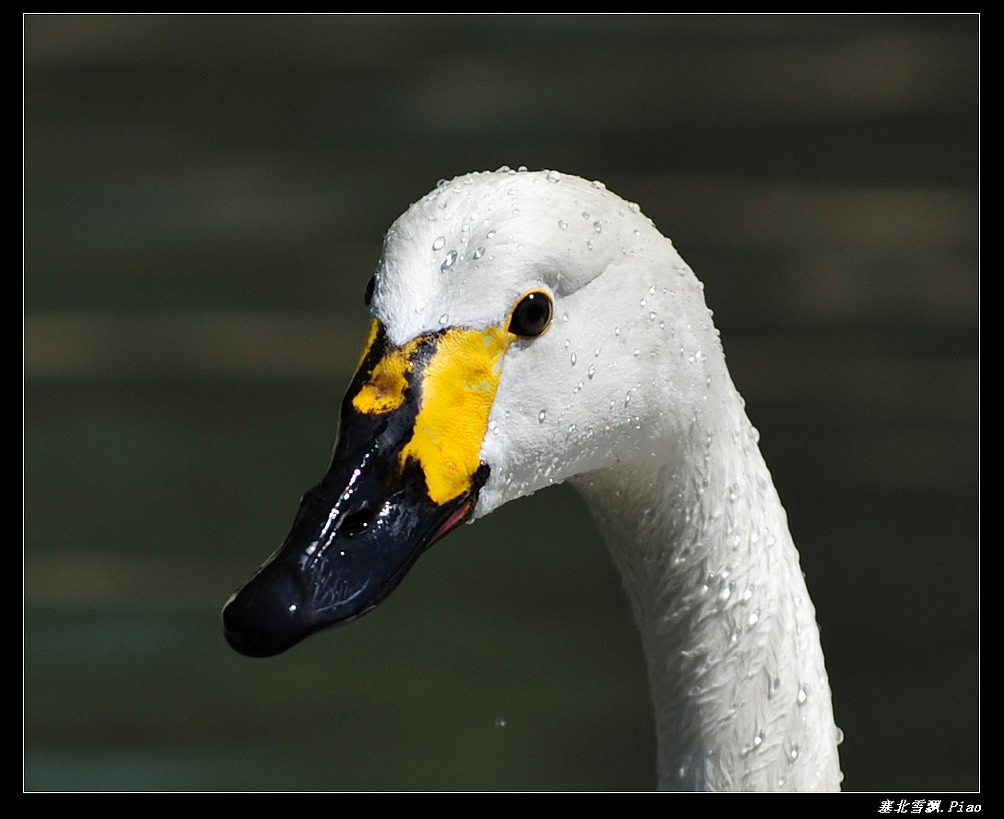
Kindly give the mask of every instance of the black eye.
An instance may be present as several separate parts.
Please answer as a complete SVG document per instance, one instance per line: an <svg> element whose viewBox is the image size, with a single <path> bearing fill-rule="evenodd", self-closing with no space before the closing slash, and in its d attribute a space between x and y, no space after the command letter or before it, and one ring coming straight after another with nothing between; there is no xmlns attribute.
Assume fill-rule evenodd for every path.
<svg viewBox="0 0 1004 819"><path fill-rule="evenodd" d="M364 303L367 307L371 304L375 286L375 277L371 277L367 283L364 293Z"/></svg>
<svg viewBox="0 0 1004 819"><path fill-rule="evenodd" d="M508 331L518 336L529 338L539 336L548 329L552 316L552 302L548 294L537 290L526 295L518 302L513 311L509 325Z"/></svg>

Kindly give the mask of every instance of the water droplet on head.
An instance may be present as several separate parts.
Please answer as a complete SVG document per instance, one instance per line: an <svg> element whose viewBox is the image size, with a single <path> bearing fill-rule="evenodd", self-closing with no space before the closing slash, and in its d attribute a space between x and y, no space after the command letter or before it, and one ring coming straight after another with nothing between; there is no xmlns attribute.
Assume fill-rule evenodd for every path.
<svg viewBox="0 0 1004 819"><path fill-rule="evenodd" d="M434 251L442 249L445 245L445 236L438 236L434 241L432 248Z"/></svg>
<svg viewBox="0 0 1004 819"><path fill-rule="evenodd" d="M458 255L456 251L454 250L448 253L441 265L441 272L446 270L453 265L456 260Z"/></svg>
<svg viewBox="0 0 1004 819"><path fill-rule="evenodd" d="M476 260L480 259L484 254L486 252L484 246L480 246L473 252L472 257L475 261Z"/></svg>
<svg viewBox="0 0 1004 819"><path fill-rule="evenodd" d="M538 423L544 423L546 416L547 412L546 408L542 408L538 414Z"/></svg>

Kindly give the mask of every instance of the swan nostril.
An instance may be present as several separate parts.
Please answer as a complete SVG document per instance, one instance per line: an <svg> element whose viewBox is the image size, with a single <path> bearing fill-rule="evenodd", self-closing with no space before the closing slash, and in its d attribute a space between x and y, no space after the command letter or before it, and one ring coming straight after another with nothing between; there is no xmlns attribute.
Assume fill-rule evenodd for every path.
<svg viewBox="0 0 1004 819"><path fill-rule="evenodd" d="M363 506L359 508L351 510L344 515L338 528L338 533L343 536L351 537L365 530L376 516L377 510L367 506Z"/></svg>

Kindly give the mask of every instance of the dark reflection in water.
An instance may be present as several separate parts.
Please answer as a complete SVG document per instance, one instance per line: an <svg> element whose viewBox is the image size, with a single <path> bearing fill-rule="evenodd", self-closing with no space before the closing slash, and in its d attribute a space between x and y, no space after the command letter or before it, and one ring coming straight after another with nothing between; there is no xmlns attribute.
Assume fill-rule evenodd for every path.
<svg viewBox="0 0 1004 819"><path fill-rule="evenodd" d="M507 508L436 545L386 606L351 627L315 638L280 658L256 663L233 654L220 636L219 605L284 535L301 493L324 473L341 394L365 336L362 294L389 222L440 178L501 165L551 167L597 179L644 208L704 280L729 361L787 508L824 635L849 790L978 788L978 205L977 192L978 18L971 16L395 16L30 16L25 19L25 785L28 789L642 789L654 784L654 743L640 648L612 566L574 494L558 488Z"/></svg>

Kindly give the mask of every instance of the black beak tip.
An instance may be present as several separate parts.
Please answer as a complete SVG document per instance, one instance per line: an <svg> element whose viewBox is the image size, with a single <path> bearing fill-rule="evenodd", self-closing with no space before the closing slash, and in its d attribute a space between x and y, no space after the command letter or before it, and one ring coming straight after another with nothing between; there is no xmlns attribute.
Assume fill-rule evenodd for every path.
<svg viewBox="0 0 1004 819"><path fill-rule="evenodd" d="M234 593L223 607L222 621L225 638L231 647L243 655L251 657L268 657L282 653L307 636L313 629L305 625L299 602L300 595L290 586L293 582L292 577L285 583L259 583L255 577L249 583Z"/></svg>

